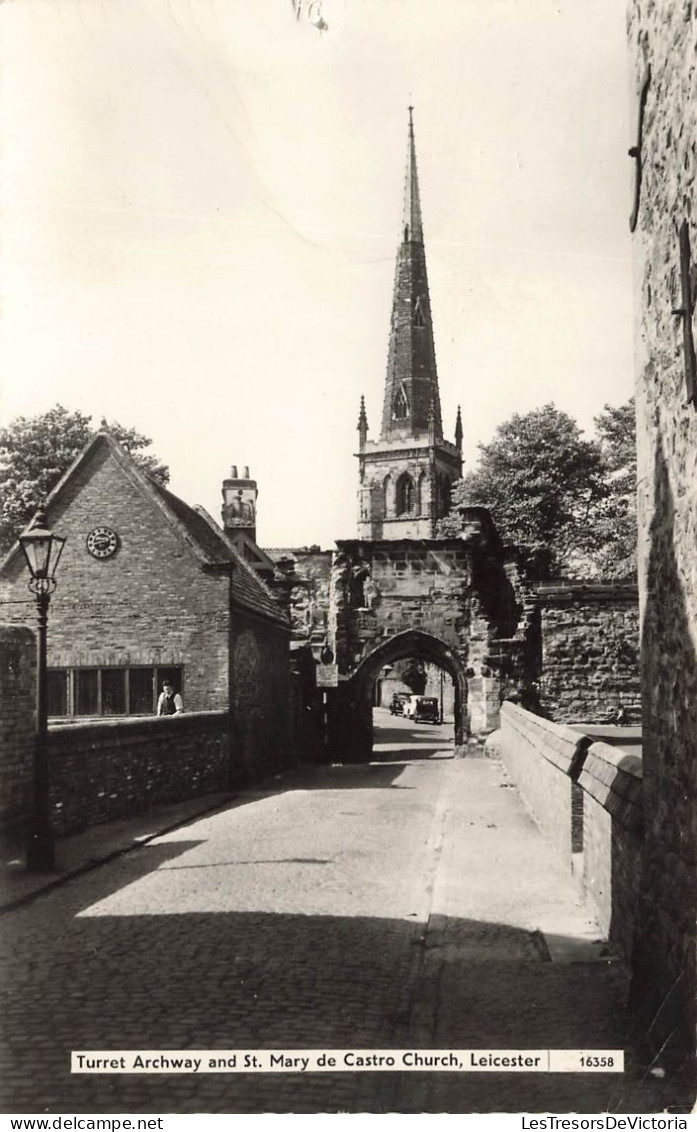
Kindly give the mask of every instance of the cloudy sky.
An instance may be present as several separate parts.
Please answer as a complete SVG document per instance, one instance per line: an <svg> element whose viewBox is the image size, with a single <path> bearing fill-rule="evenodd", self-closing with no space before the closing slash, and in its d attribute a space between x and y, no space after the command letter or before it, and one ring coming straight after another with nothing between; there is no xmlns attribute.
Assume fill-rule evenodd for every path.
<svg viewBox="0 0 697 1132"><path fill-rule="evenodd" d="M173 491L219 515L220 483L232 464L249 464L260 486L258 537L263 546L330 544L356 532L356 423L361 392L376 436L379 423L406 151L407 106L413 102L427 256L446 437L452 438L456 407L462 404L466 464L504 418L553 400L588 429L605 403L621 404L633 391L630 252L631 138L623 0L228 0L7 0L0 8L2 91L2 423L61 404L141 429L171 468Z"/></svg>

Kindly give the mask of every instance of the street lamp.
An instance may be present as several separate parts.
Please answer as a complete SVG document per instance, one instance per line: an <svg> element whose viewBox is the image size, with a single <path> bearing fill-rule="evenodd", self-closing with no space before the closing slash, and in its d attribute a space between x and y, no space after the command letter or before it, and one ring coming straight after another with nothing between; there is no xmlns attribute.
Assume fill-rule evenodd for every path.
<svg viewBox="0 0 697 1132"><path fill-rule="evenodd" d="M18 537L31 576L27 585L36 596L38 620L36 728L33 767L33 810L26 858L28 870L39 872L54 869L54 845L50 813L50 786L47 737L47 626L50 597L56 587L55 573L65 542L64 538L53 533L50 529L45 511L40 508L29 528Z"/></svg>

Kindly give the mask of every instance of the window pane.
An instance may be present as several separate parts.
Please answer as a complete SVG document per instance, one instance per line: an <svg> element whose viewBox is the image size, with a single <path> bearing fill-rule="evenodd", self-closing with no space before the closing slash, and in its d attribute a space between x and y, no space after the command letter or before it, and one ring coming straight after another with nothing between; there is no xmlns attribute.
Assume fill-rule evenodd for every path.
<svg viewBox="0 0 697 1132"><path fill-rule="evenodd" d="M98 698L98 672L94 669L77 669L75 673L75 715L97 715L99 711Z"/></svg>
<svg viewBox="0 0 697 1132"><path fill-rule="evenodd" d="M68 712L68 697L67 693L68 683L68 672L64 670L47 670L47 715L52 716L66 716Z"/></svg>
<svg viewBox="0 0 697 1132"><path fill-rule="evenodd" d="M114 715L125 714L126 710L125 683L125 669L109 668L101 670L102 692L102 715Z"/></svg>
<svg viewBox="0 0 697 1132"><path fill-rule="evenodd" d="M155 709L154 684L154 668L131 668L129 672L129 714L152 714Z"/></svg>

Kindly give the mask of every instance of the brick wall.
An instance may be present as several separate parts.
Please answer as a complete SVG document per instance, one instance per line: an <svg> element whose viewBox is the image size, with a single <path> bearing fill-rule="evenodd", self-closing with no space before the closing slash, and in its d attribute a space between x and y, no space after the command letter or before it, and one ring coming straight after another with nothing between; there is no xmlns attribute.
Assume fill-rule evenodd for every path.
<svg viewBox="0 0 697 1132"><path fill-rule="evenodd" d="M610 719L620 704L628 711L630 718L639 721L641 709L639 663L639 617L637 589L633 586L616 586L549 585L538 587L537 600L540 613L542 652L539 686L540 703L545 713L558 722L601 722Z"/></svg>
<svg viewBox="0 0 697 1132"><path fill-rule="evenodd" d="M634 980L635 1000L648 1043L665 1059L679 1063L685 1055L694 1057L697 1037L697 646L697 407L688 401L682 319L672 313L683 305L678 231L687 220L694 264L697 260L697 214L695 207L697 160L697 9L686 0L634 0L629 5L629 45L632 68L631 100L636 114L647 65L651 68L641 145L643 174L637 227L634 235L638 448L639 577L642 624L642 670L646 847L640 941Z"/></svg>
<svg viewBox="0 0 697 1132"><path fill-rule="evenodd" d="M66 834L88 826L127 816L155 805L194 797L226 789L230 786L229 721L226 712L208 712L169 717L68 724L52 728L49 733L49 755L51 762L51 798L54 827L57 834Z"/></svg>
<svg viewBox="0 0 697 1132"><path fill-rule="evenodd" d="M32 763L35 729L36 644L34 634L26 627L1 625L0 633L0 824L10 824L24 813L30 803L32 787Z"/></svg>
<svg viewBox="0 0 697 1132"><path fill-rule="evenodd" d="M58 573L58 586L51 600L48 637L48 662L50 667L76 666L87 667L126 665L184 665L183 692L186 710L226 709L228 685L228 578L204 573L192 551L155 504L147 499L106 446L98 451L51 510L52 528L67 538ZM120 548L111 558L97 560L87 552L85 540L90 531L101 524L113 528L119 536ZM26 568L18 558L6 572L3 587L8 598L26 597ZM29 623L29 606L6 606L8 620Z"/></svg>

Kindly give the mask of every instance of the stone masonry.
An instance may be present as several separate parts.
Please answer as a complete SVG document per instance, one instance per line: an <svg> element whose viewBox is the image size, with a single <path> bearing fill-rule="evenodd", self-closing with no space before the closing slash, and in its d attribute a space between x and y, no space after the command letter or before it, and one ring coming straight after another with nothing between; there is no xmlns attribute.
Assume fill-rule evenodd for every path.
<svg viewBox="0 0 697 1132"><path fill-rule="evenodd" d="M32 759L35 730L35 712L36 646L34 635L29 628L18 626L0 626L0 727L0 749L2 756L0 763L0 824L10 824L21 816L30 804L32 784Z"/></svg>
<svg viewBox="0 0 697 1132"><path fill-rule="evenodd" d="M688 0L631 0L628 28L632 73L631 97L639 123L636 162L640 190L634 238L638 440L639 566L641 624L644 760L645 848L639 950L635 971L635 998L644 1035L652 1053L677 1065L694 1057L697 1040L697 530L697 397L694 386L694 357L697 232L695 189L697 174L697 8Z"/></svg>
<svg viewBox="0 0 697 1132"><path fill-rule="evenodd" d="M542 652L539 681L539 699L543 711L558 722L597 722L612 719L620 706L626 711L629 719L638 722L640 717L639 644L637 591L635 586L563 584L538 585L536 590Z"/></svg>

